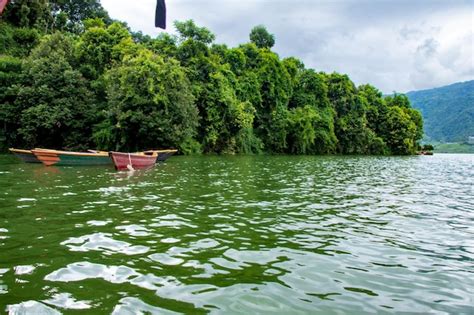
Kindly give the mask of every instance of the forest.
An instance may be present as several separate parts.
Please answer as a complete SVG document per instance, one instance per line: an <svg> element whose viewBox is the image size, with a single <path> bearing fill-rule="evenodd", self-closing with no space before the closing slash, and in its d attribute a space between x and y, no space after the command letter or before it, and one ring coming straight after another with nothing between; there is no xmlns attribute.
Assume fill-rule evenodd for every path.
<svg viewBox="0 0 474 315"><path fill-rule="evenodd" d="M367 84L356 86L346 74L320 72L307 68L297 57L281 58L272 49L276 39L262 24L250 29L249 41L236 47L216 43L214 34L209 29L197 25L191 20L174 22L177 36L163 31L155 38L131 30L126 23L111 19L98 0L11 0L0 19L0 151L11 147L26 148L41 147L74 150L93 148L104 150L133 151L157 148L177 148L183 154L348 154L401 155L414 154L423 135L423 122L420 112L412 108L407 97L402 94L384 96L377 88Z"/></svg>

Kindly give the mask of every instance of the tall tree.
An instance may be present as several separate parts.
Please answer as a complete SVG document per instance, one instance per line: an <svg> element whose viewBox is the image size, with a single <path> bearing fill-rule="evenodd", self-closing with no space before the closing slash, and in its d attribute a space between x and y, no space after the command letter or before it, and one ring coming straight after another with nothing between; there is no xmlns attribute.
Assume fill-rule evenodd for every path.
<svg viewBox="0 0 474 315"><path fill-rule="evenodd" d="M54 18L55 29L63 29L75 33L83 32L83 20L89 19L100 18L110 24L111 20L106 10L101 5L99 0L49 0Z"/></svg>
<svg viewBox="0 0 474 315"><path fill-rule="evenodd" d="M289 123L290 124L288 142L290 152L300 154L329 153L333 153L336 147L337 141L334 131L334 111L330 103L327 95L328 91L324 76L315 72L314 70L299 70L294 80L295 84L294 90L289 103L290 110Z"/></svg>
<svg viewBox="0 0 474 315"><path fill-rule="evenodd" d="M127 29L121 24L116 22L107 27L105 25L99 26L94 26L89 28L84 32L82 34L76 44L75 54L77 65L80 70L87 78L95 80L99 78L107 69L111 67L114 61L119 61L123 56L118 46L123 41L127 41L131 44L131 35Z"/></svg>
<svg viewBox="0 0 474 315"><path fill-rule="evenodd" d="M292 92L291 85L291 79L285 67L280 61L277 55L272 52L265 50L261 50L258 57L259 63L257 72L262 100L260 107L256 107L256 117L255 124L257 136L263 140L266 150L270 152L283 152L286 146L288 102Z"/></svg>
<svg viewBox="0 0 474 315"><path fill-rule="evenodd" d="M92 93L88 90L86 81L78 71L73 69L70 62L72 58L72 43L70 39L59 33L55 33L44 38L39 46L33 50L32 54L25 62L23 69L23 78L17 88L17 96L15 105L22 110L19 131L25 145L30 147L41 146L55 148L85 148L90 144L91 128L94 118L94 103Z"/></svg>
<svg viewBox="0 0 474 315"><path fill-rule="evenodd" d="M48 30L52 23L53 19L50 4L48 0L11 0L6 7L2 17L11 24L20 27L34 27L44 30L42 31Z"/></svg>
<svg viewBox="0 0 474 315"><path fill-rule="evenodd" d="M250 41L255 44L258 48L267 48L269 49L273 47L275 43L275 39L273 34L271 34L267 31L266 27L262 25L258 25L253 28L250 33L249 38L250 36Z"/></svg>
<svg viewBox="0 0 474 315"><path fill-rule="evenodd" d="M182 149L181 145L195 136L198 119L198 112L195 106L190 83L184 70L176 60L169 59L166 63L163 58L147 50L141 50L137 56L128 59L109 70L106 75L106 83L109 105L108 120L97 126L94 136L98 146L107 149L111 149L131 151L163 147L177 147Z"/></svg>

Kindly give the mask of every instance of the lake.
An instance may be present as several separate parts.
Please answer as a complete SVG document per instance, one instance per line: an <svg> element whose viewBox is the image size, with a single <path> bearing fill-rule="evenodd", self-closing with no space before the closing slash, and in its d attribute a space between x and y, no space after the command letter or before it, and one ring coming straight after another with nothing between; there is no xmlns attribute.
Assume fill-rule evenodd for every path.
<svg viewBox="0 0 474 315"><path fill-rule="evenodd" d="M233 156L173 157L149 171L117 172L111 167L46 167L18 162L11 156L0 156L0 313L23 314L93 313L110 314L240 313L303 314L388 314L399 313L472 314L474 280L474 155L436 155L432 156L388 157Z"/></svg>

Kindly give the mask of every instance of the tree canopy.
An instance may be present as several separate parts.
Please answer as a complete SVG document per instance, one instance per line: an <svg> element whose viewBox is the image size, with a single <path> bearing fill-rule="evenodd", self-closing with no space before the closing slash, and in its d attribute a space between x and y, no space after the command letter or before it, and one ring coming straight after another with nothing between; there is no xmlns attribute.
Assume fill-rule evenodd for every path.
<svg viewBox="0 0 474 315"><path fill-rule="evenodd" d="M272 49L276 38L261 24L250 30L250 42L232 48L215 42L215 36L209 29L196 25L193 21L175 22L178 36L163 33L155 38L131 31L125 23L110 20L98 0L71 1L67 0L12 0L5 10L5 18L0 24L0 147L43 147L73 149L93 148L130 151L164 147L177 147L184 153L230 153L345 154L414 154L423 133L423 124L420 113L412 108L407 97L401 94L385 97L375 87L368 85L356 86L347 75L336 73L329 74L309 69L296 57L281 59Z"/></svg>
<svg viewBox="0 0 474 315"><path fill-rule="evenodd" d="M273 47L275 43L275 39L273 34L271 34L267 31L266 27L262 25L258 25L251 30L249 37L250 37L250 41L255 44L258 48L267 48L269 49Z"/></svg>

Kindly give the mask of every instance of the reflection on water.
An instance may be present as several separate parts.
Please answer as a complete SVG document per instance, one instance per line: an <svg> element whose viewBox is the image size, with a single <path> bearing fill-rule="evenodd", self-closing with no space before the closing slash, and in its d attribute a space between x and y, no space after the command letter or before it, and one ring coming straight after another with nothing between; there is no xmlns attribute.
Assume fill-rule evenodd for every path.
<svg viewBox="0 0 474 315"><path fill-rule="evenodd" d="M238 313L324 314L383 313L403 312L469 314L473 303L474 213L474 155L436 155L431 157L175 157L151 170L119 173L108 167L51 167L14 163L10 157L0 157L0 310L15 314L55 314L74 311L115 314Z"/></svg>

